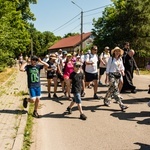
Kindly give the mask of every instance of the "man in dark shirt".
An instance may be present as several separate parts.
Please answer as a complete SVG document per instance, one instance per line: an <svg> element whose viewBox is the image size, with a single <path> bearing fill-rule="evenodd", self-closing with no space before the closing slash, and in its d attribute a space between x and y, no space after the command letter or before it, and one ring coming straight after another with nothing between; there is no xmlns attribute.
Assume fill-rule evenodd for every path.
<svg viewBox="0 0 150 150"><path fill-rule="evenodd" d="M28 87L30 95L30 98L29 99L25 98L23 101L23 104L24 108L28 108L27 107L28 102L34 103L35 104L34 109L33 116L37 118L39 118L39 114L37 112L38 105L40 100L41 92L40 75L40 70L43 69L43 64L46 68L49 66L49 65L36 56L32 56L31 59L31 64L29 65L26 63L22 64L21 69L20 67L20 71L24 71L25 72L26 70L27 74L27 77ZM36 62L40 62L42 65L41 65Z"/></svg>
<svg viewBox="0 0 150 150"><path fill-rule="evenodd" d="M72 111L71 110L74 104L77 103L80 114L80 119L85 120L88 118L83 114L83 112L81 104L81 92L82 88L84 91L84 74L82 73L80 67L81 69L81 63L79 62L75 62L74 65L74 70L70 75L70 81L72 84L71 94L72 92L73 94L73 100L70 104L70 105L67 109L67 110L71 115Z"/></svg>
<svg viewBox="0 0 150 150"><path fill-rule="evenodd" d="M124 84L123 82L122 92L127 90L131 90L131 93L136 93L136 88L133 84L132 79L133 81L133 76L134 70L140 71L139 70L135 61L133 57L134 53L135 55L134 49L133 51L132 49L128 51L126 56L125 57L124 62L125 72L125 76L123 78Z"/></svg>

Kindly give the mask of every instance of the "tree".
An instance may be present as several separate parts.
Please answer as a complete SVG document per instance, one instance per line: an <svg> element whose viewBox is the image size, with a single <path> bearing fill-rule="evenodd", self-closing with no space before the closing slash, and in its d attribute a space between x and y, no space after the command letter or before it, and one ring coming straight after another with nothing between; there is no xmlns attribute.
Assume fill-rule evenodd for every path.
<svg viewBox="0 0 150 150"><path fill-rule="evenodd" d="M150 50L150 25L149 27L150 21L150 13L149 0L142 1L140 0L130 1L132 0L111 0L113 1L113 5L109 7L105 8L104 13L103 11L103 16L98 19L97 21L93 20L94 27L93 32L93 33L95 37L95 44L105 47L107 45L111 47L113 47L117 45L122 46L119 44L121 44L125 41L129 41L131 44L133 49L137 49L135 50L140 54L138 55L144 56L145 52L149 52Z"/></svg>

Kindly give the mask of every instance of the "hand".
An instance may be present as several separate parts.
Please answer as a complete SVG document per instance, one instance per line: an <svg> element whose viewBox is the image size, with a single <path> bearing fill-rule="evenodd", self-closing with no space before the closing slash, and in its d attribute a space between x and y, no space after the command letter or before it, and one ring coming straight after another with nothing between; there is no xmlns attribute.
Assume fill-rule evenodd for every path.
<svg viewBox="0 0 150 150"><path fill-rule="evenodd" d="M38 60L40 63L42 61L40 57L39 56Z"/></svg>

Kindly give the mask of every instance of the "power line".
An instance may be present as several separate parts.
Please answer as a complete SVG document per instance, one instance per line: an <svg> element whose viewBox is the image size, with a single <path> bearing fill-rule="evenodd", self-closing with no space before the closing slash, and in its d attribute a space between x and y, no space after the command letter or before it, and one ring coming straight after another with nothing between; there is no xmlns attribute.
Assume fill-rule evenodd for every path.
<svg viewBox="0 0 150 150"><path fill-rule="evenodd" d="M70 23L74 19L80 15L80 13L62 25L54 30L52 32L58 31L59 30L59 31L62 30L61 28L64 27L66 25L68 26L67 24ZM95 8L90 10L85 11L83 13L87 13L92 11L94 11L98 9L106 8L105 7L109 6L114 3L112 3L104 6L101 6L102 7ZM95 14L86 15L85 17L90 16ZM84 24L87 24L87 23L84 23ZM72 23L71 23L72 24ZM76 28L76 27L75 27ZM64 28L63 28L64 29ZM59 29L60 29L60 30Z"/></svg>
<svg viewBox="0 0 150 150"><path fill-rule="evenodd" d="M104 8L111 5L112 4L114 3L112 3L104 6L103 6L93 9L85 11L83 12L86 13L92 11L94 11L98 9Z"/></svg>
<svg viewBox="0 0 150 150"><path fill-rule="evenodd" d="M70 20L68 21L64 24L52 31L53 32L54 32L59 29L61 28L70 22L78 16L80 15L80 13L74 17Z"/></svg>

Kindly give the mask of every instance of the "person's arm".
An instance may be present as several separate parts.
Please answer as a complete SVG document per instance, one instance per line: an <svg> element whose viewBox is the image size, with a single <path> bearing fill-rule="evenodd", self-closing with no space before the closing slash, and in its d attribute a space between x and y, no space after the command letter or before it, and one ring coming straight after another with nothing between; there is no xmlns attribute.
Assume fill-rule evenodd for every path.
<svg viewBox="0 0 150 150"><path fill-rule="evenodd" d="M100 62L104 63L102 64L105 65L106 65L104 61L103 62L104 52L102 52L99 58Z"/></svg>
<svg viewBox="0 0 150 150"><path fill-rule="evenodd" d="M86 59L85 61L86 65L93 65L95 63L91 61L90 62L90 58L89 54L87 54Z"/></svg>
<svg viewBox="0 0 150 150"><path fill-rule="evenodd" d="M42 64L43 64L45 68L48 68L49 66L49 64L43 61L39 58L38 57L38 61Z"/></svg>
<svg viewBox="0 0 150 150"><path fill-rule="evenodd" d="M20 71L25 72L25 67L27 66L27 62L23 63L19 69Z"/></svg>

